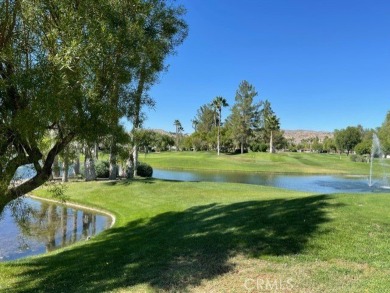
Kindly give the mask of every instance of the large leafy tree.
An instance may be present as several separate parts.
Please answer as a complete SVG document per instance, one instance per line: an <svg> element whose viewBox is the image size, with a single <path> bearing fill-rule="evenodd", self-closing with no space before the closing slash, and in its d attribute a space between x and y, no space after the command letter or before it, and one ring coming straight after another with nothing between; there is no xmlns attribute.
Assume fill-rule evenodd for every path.
<svg viewBox="0 0 390 293"><path fill-rule="evenodd" d="M137 36L137 53L135 57L140 66L135 68L132 72L134 76L134 80L129 86L130 103L127 108L127 117L133 122L133 131L137 131L142 126L145 116L142 110L143 106L153 107L155 102L148 94L150 87L158 81L159 73L167 69L164 62L167 56L174 53L176 46L182 43L187 34L187 26L182 18L184 11L183 7L176 8L168 6L162 1L152 0L152 5L148 7L148 10L140 20L140 26L143 28ZM133 154L134 176L137 176L138 153L139 143L135 138L133 149Z"/></svg>
<svg viewBox="0 0 390 293"><path fill-rule="evenodd" d="M200 107L197 111L197 113L193 120L193 125L196 126L195 132L191 136L194 150L207 150L212 149L215 141L215 128L216 130L215 123L215 110L211 104L205 104Z"/></svg>
<svg viewBox="0 0 390 293"><path fill-rule="evenodd" d="M389 111L386 116L384 121L381 126L378 130L378 135L381 143L382 149L382 150L386 156L387 155L390 154L390 111Z"/></svg>
<svg viewBox="0 0 390 293"><path fill-rule="evenodd" d="M24 194L45 182L49 178L54 158L76 137L95 135L90 126L105 128L99 121L107 121L106 112L101 111L106 101L97 98L94 86L90 81L94 78L87 70L99 64L99 57L93 54L93 48L101 19L91 17L95 10L87 8L89 1L76 5L67 1L37 1L33 3L17 1L3 1L1 10L0 73L0 121L1 145L0 150L1 206L10 200ZM37 172L36 176L20 185L8 188L16 169L23 164L32 164ZM46 153L39 145L50 131L52 140L50 150Z"/></svg>
<svg viewBox="0 0 390 293"><path fill-rule="evenodd" d="M11 200L20 196L43 184L50 177L54 160L59 153L74 139L89 142L96 142L97 138L110 134L119 117L125 114L126 105L131 104L127 88L136 77L135 72L139 72L144 65L139 56L154 55L144 48L143 37L149 34L155 36L148 39L151 43L164 37L165 25L151 16L165 10L166 23L176 22L182 13L168 13L177 9L166 6L164 0L126 1L87 0L81 1L66 0L38 1L5 0L0 2L0 210ZM10 185L17 168L26 164L32 164L36 171L36 175L22 184ZM50 148L45 150L40 146L46 137L50 137ZM150 32L158 29L162 28L158 33ZM168 28L168 34L176 34Z"/></svg>
<svg viewBox="0 0 390 293"><path fill-rule="evenodd" d="M362 141L355 146L354 151L359 155L367 155L371 154L373 142L373 135L376 133L374 129L364 129L362 135Z"/></svg>
<svg viewBox="0 0 390 293"><path fill-rule="evenodd" d="M239 86L238 90L236 91L235 102L232 108L232 112L228 120L229 126L227 126L231 128L231 133L233 140L240 145L241 153L243 153L246 146L256 124L256 120L259 108L261 104L259 103L255 103L254 100L258 93L256 91L253 85L246 81L242 81Z"/></svg>
<svg viewBox="0 0 390 293"><path fill-rule="evenodd" d="M336 145L339 150L340 153L346 151L348 156L358 143L359 144L362 140L363 130L360 126L356 127L355 127L350 126L345 129L337 130L336 129L334 133L335 141Z"/></svg>

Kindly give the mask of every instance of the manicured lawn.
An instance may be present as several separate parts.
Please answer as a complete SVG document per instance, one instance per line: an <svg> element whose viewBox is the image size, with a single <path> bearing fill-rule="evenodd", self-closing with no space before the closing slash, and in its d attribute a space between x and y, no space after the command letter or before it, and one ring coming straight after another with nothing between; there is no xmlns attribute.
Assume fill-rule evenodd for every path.
<svg viewBox="0 0 390 293"><path fill-rule="evenodd" d="M115 214L118 219L114 227L89 240L49 254L7 263L0 263L0 292L152 292L156 291L237 292L386 292L390 286L390 194L361 194L315 195L252 185L221 183L169 182L157 180L137 180L116 182L69 183L68 193L71 201L106 209ZM41 196L48 196L43 188L34 193Z"/></svg>
<svg viewBox="0 0 390 293"><path fill-rule="evenodd" d="M260 172L289 173L331 174L369 175L369 164L353 162L345 155L341 156L334 154L296 153L279 153L275 154L263 153L251 153L235 155L222 154L218 156L213 152L165 152L161 153L150 153L146 155L140 154L140 160L150 164L155 168L172 169L192 169L215 170L237 171Z"/></svg>

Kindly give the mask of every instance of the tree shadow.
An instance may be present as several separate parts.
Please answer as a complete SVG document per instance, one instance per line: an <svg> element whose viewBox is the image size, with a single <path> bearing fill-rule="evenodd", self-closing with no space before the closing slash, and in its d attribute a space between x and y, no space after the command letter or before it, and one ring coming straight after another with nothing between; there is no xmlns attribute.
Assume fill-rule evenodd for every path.
<svg viewBox="0 0 390 293"><path fill-rule="evenodd" d="M144 178L140 179L124 179L113 181L113 180L105 182L102 184L109 186L117 186L115 185L122 186L128 186L134 183L134 182L148 184L154 184L156 180L157 179L151 178Z"/></svg>
<svg viewBox="0 0 390 293"><path fill-rule="evenodd" d="M57 254L31 259L27 262L28 268L20 276L22 281L15 285L15 292L25 292L27 288L34 290L48 292L89 292L98 292L142 284L148 284L157 290L176 291L184 291L190 287L198 285L204 280L209 280L230 272L235 268L229 261L230 257L241 254L251 257L291 255L302 252L310 238L318 231L320 225L328 221L325 209L329 207L329 195L318 195L309 197L240 202L226 205L216 203L193 207L180 212L169 212L158 215L150 219L142 219L130 222L125 226L108 230L86 245L79 245ZM18 263L10 263L11 266L18 266ZM27 263L22 263L23 269Z"/></svg>

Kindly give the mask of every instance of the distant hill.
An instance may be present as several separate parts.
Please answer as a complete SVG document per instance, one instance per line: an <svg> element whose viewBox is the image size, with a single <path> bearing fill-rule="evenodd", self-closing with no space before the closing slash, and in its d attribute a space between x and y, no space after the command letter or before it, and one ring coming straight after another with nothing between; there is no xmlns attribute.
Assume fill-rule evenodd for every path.
<svg viewBox="0 0 390 293"><path fill-rule="evenodd" d="M323 141L325 137L333 138L334 135L333 132L316 131L308 130L284 130L284 134L285 138L289 139L293 139L294 143L299 143L304 139L316 138L317 137L319 138L321 143Z"/></svg>
<svg viewBox="0 0 390 293"><path fill-rule="evenodd" d="M174 132L170 132L160 129L147 129L149 130L163 135L174 136L175 136L175 133Z"/></svg>
<svg viewBox="0 0 390 293"><path fill-rule="evenodd" d="M318 137L320 139L321 143L325 137L333 138L333 132L316 131L308 130L283 130L284 132L284 136L288 139L293 139L294 143L299 143L304 139L314 138ZM175 136L175 132L170 132L160 129L148 129L155 132L173 137Z"/></svg>

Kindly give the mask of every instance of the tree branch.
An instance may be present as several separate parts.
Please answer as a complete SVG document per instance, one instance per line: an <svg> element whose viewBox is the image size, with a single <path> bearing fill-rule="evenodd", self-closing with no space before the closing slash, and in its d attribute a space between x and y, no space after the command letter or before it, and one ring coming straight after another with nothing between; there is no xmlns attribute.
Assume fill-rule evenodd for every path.
<svg viewBox="0 0 390 293"><path fill-rule="evenodd" d="M32 178L17 186L11 188L7 191L5 196L8 202L21 196L35 189L43 184L50 178L52 171L52 167L55 157L72 141L75 136L74 132L69 134L55 144L48 154L42 168L39 170L37 170L37 174Z"/></svg>

